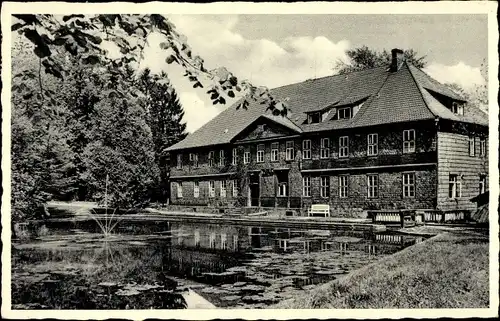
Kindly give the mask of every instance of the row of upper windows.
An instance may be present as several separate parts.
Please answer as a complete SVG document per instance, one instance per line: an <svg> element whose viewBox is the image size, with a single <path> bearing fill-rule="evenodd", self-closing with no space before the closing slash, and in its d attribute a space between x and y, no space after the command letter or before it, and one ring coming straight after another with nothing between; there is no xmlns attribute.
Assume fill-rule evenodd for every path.
<svg viewBox="0 0 500 321"><path fill-rule="evenodd" d="M403 130L403 153L412 153L416 151L415 134L415 129ZM367 135L367 156L377 156L379 152L379 141L377 133L372 133ZM349 158L349 136L341 136L338 140L338 158ZM331 142L330 138L320 138L320 159L326 159L331 157ZM310 138L302 141L302 159L312 159L312 146ZM295 149L293 141L286 141L285 146L285 160L295 160ZM259 144L256 151L255 160L258 163L264 163L265 144ZM271 145L271 162L278 161L279 149L279 143L274 141ZM469 156L476 156L476 137L472 136L469 139ZM479 137L479 156L486 156L486 139L483 137ZM219 150L219 156L217 164L220 166L226 166L225 150ZM198 166L198 153L189 153L189 160L194 167ZM243 154L243 164L249 164L251 160L251 151L245 150ZM215 165L215 151L210 151L208 155L208 165L211 167ZM233 148L231 158L231 165L237 165L237 148ZM177 168L181 169L183 165L182 158L182 154L177 154Z"/></svg>
<svg viewBox="0 0 500 321"><path fill-rule="evenodd" d="M411 153L415 152L415 129L403 130L403 153ZM367 135L367 156L378 156L378 144L379 142L377 133L372 133ZM338 151L340 159L349 157L349 136L341 136L338 140ZM331 158L331 149L330 138L321 138L320 158ZM302 158L307 160L312 158L311 139L302 140ZM294 141L286 141L285 146L285 160L295 160L295 152ZM258 164L264 162L264 158L265 144L258 144L255 159ZM278 161L279 149L279 143L274 141L271 145L271 162ZM219 156L217 164L220 166L226 165L225 150L219 150ZM194 167L198 166L198 153L189 153L189 160ZM208 155L208 166L215 166L215 151L210 151ZM251 160L251 151L245 150L243 154L243 164L248 164ZM237 149L233 147L231 158L231 165L237 165ZM183 154L177 154L177 168L182 168L183 164L182 160Z"/></svg>

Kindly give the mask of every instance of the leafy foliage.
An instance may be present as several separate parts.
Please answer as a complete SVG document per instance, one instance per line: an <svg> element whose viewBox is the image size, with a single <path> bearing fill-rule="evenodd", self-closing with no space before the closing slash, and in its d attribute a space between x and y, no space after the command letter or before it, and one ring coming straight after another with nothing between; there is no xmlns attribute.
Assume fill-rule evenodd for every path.
<svg viewBox="0 0 500 321"><path fill-rule="evenodd" d="M347 62L340 60L336 62L335 71L340 74L344 74L352 72L383 66L389 66L392 59L392 54L384 49L381 53L366 46L362 46L348 51L346 53L349 59ZM417 52L412 49L404 50L404 58L410 63L419 68L424 68L426 64L425 56L419 56Z"/></svg>
<svg viewBox="0 0 500 321"><path fill-rule="evenodd" d="M238 104L238 108L247 108L251 101L266 104L273 113L286 114L287 110L285 102L277 102L271 95L268 89L261 87L257 88L247 81L241 81L224 67L207 70L201 57L194 55L185 36L176 31L175 27L166 17L157 14L137 15L85 15L76 14L63 16L43 15L13 15L17 19L12 26L12 30L20 33L34 45L33 53L40 58L46 72L62 79L66 77L68 71L65 64L55 59L52 48L61 48L86 64L94 65L99 63L118 69L128 63L140 61L143 57L143 50L147 43L147 37L153 32L160 33L166 40L160 44L160 48L168 53L166 64L177 63L185 70L185 75L193 84L193 88L202 88L209 87L208 92L214 104L226 104L226 97L235 98L238 91L246 94ZM104 41L110 41L117 45L122 55L119 59L111 59L106 55L106 51L99 45Z"/></svg>

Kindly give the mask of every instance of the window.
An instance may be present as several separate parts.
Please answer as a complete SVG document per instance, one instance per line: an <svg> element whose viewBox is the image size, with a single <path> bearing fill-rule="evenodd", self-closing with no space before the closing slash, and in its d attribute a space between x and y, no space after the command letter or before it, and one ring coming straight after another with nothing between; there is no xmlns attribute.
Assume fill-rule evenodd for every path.
<svg viewBox="0 0 500 321"><path fill-rule="evenodd" d="M194 233L194 245L195 247L199 247L200 245L200 233L198 229L196 229Z"/></svg>
<svg viewBox="0 0 500 321"><path fill-rule="evenodd" d="M345 107L347 108L339 108L338 111L338 119L347 119L351 118L351 108L349 107Z"/></svg>
<svg viewBox="0 0 500 321"><path fill-rule="evenodd" d="M213 181L209 181L209 197L215 197L215 182Z"/></svg>
<svg viewBox="0 0 500 321"><path fill-rule="evenodd" d="M403 173L403 197L406 198L411 198L415 197L415 173Z"/></svg>
<svg viewBox="0 0 500 321"><path fill-rule="evenodd" d="M480 140L480 146L479 155L482 156L486 156L486 139L483 137L481 137Z"/></svg>
<svg viewBox="0 0 500 321"><path fill-rule="evenodd" d="M194 183L194 188L193 193L195 198L198 198L199 196L199 183L200 182L196 181Z"/></svg>
<svg viewBox="0 0 500 321"><path fill-rule="evenodd" d="M232 150L232 165L237 165L237 150L238 149L234 148Z"/></svg>
<svg viewBox="0 0 500 321"><path fill-rule="evenodd" d="M257 147L257 160L256 158L257 163L261 163L264 162L264 151L265 145L263 144L259 144Z"/></svg>
<svg viewBox="0 0 500 321"><path fill-rule="evenodd" d="M233 197L237 197L238 195L238 189L237 180L232 180L232 195Z"/></svg>
<svg viewBox="0 0 500 321"><path fill-rule="evenodd" d="M487 189L486 180L486 175L480 175L479 184L479 194L481 194L485 193Z"/></svg>
<svg viewBox="0 0 500 321"><path fill-rule="evenodd" d="M322 116L321 117L321 112L315 112L313 113L309 113L308 116L308 124L318 123L321 122Z"/></svg>
<svg viewBox="0 0 500 321"><path fill-rule="evenodd" d="M452 104L452 108L451 109L453 113L459 115L463 115L464 113L464 109L463 104L461 104L457 102L453 102Z"/></svg>
<svg viewBox="0 0 500 321"><path fill-rule="evenodd" d="M250 163L250 152L248 151L246 151L244 152L243 163L246 164Z"/></svg>
<svg viewBox="0 0 500 321"><path fill-rule="evenodd" d="M221 233L221 249L225 250L226 248L227 250L227 234L225 233Z"/></svg>
<svg viewBox="0 0 500 321"><path fill-rule="evenodd" d="M475 138L476 137L473 136L469 137L469 156L475 156Z"/></svg>
<svg viewBox="0 0 500 321"><path fill-rule="evenodd" d="M178 182L177 185L177 196L178 198L182 198L183 196L183 189L182 182Z"/></svg>
<svg viewBox="0 0 500 321"><path fill-rule="evenodd" d="M404 130L403 133L403 153L411 153L415 152L415 132L414 128L409 130Z"/></svg>
<svg viewBox="0 0 500 321"><path fill-rule="evenodd" d="M348 192L348 176L346 175L342 175L344 176L339 176L339 197L342 198L347 198Z"/></svg>
<svg viewBox="0 0 500 321"><path fill-rule="evenodd" d="M329 138L321 138L320 147L321 145L320 152L320 158L329 158L330 156L330 147L329 149L330 142Z"/></svg>
<svg viewBox="0 0 500 321"><path fill-rule="evenodd" d="M189 155L189 159L193 167L198 167L198 154L194 153L190 153Z"/></svg>
<svg viewBox="0 0 500 321"><path fill-rule="evenodd" d="M324 198L328 198L330 195L330 177L328 176L322 176L320 179L320 196Z"/></svg>
<svg viewBox="0 0 500 321"><path fill-rule="evenodd" d="M211 232L210 236L209 237L209 247L213 249L214 247L215 249L216 243L216 236L215 232Z"/></svg>
<svg viewBox="0 0 500 321"><path fill-rule="evenodd" d="M311 140L304 140L302 146L303 155L303 159L311 159Z"/></svg>
<svg viewBox="0 0 500 321"><path fill-rule="evenodd" d="M271 161L278 161L278 153L279 143L277 142L271 144Z"/></svg>
<svg viewBox="0 0 500 321"><path fill-rule="evenodd" d="M292 141L287 141L286 144L286 160L293 160L294 158L294 142Z"/></svg>
<svg viewBox="0 0 500 321"><path fill-rule="evenodd" d="M219 166L224 166L225 164L225 157L224 150L220 150L219 155Z"/></svg>
<svg viewBox="0 0 500 321"><path fill-rule="evenodd" d="M288 194L288 172L286 171L277 171L276 174L278 187L277 196L281 196L281 197L289 195Z"/></svg>
<svg viewBox="0 0 500 321"><path fill-rule="evenodd" d="M210 167L214 166L214 151L210 151L208 155L208 164Z"/></svg>
<svg viewBox="0 0 500 321"><path fill-rule="evenodd" d="M311 195L311 177L309 176L304 176L303 179L303 196L308 197L312 196Z"/></svg>
<svg viewBox="0 0 500 321"><path fill-rule="evenodd" d="M460 197L461 197L461 182L457 174L450 174L449 177L449 198L454 199Z"/></svg>
<svg viewBox="0 0 500 321"><path fill-rule="evenodd" d="M182 154L177 154L177 169L182 169Z"/></svg>
<svg viewBox="0 0 500 321"><path fill-rule="evenodd" d="M341 136L343 137L339 137L339 157L348 157L349 153L349 137L347 136Z"/></svg>
<svg viewBox="0 0 500 321"><path fill-rule="evenodd" d="M367 192L368 198L377 198L378 196L378 176L376 175L367 175Z"/></svg>
<svg viewBox="0 0 500 321"><path fill-rule="evenodd" d="M232 236L233 244L233 248L234 250L238 250L239 246L238 239L238 235L236 234Z"/></svg>
<svg viewBox="0 0 500 321"><path fill-rule="evenodd" d="M226 196L226 192L227 182L225 180L221 180L220 183L220 196L221 198L225 198Z"/></svg>
<svg viewBox="0 0 500 321"><path fill-rule="evenodd" d="M367 152L368 156L373 156L378 154L378 134L374 133L375 134L368 134L368 147Z"/></svg>

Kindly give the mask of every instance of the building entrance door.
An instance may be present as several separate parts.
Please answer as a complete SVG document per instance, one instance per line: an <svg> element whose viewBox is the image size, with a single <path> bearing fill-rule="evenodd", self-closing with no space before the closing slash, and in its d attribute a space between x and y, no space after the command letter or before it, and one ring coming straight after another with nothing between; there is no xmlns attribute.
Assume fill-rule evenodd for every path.
<svg viewBox="0 0 500 321"><path fill-rule="evenodd" d="M259 173L250 173L249 176L249 188L250 206L254 206L257 207L259 206L260 192L260 178Z"/></svg>

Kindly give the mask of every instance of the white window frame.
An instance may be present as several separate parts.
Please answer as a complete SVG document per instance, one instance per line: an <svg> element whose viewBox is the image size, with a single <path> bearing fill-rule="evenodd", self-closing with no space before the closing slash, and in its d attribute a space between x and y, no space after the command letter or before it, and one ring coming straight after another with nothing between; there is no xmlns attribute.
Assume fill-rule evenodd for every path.
<svg viewBox="0 0 500 321"><path fill-rule="evenodd" d="M178 154L177 155L177 169L182 169L183 166L182 161L182 154L180 153Z"/></svg>
<svg viewBox="0 0 500 321"><path fill-rule="evenodd" d="M214 153L215 155L214 151L210 151L208 155L208 165L209 167L213 167L214 165Z"/></svg>
<svg viewBox="0 0 500 321"><path fill-rule="evenodd" d="M468 143L469 152L469 156L473 157L476 156L475 149L475 136L469 136Z"/></svg>
<svg viewBox="0 0 500 321"><path fill-rule="evenodd" d="M215 181L211 180L213 181L209 181L209 196L210 198L214 198L215 196Z"/></svg>
<svg viewBox="0 0 500 321"><path fill-rule="evenodd" d="M378 155L378 134L376 133L372 133L367 135L367 155L370 156L374 156Z"/></svg>
<svg viewBox="0 0 500 321"><path fill-rule="evenodd" d="M482 194L486 192L487 188L487 175L483 174L481 174L479 178L479 194Z"/></svg>
<svg viewBox="0 0 500 321"><path fill-rule="evenodd" d="M189 155L189 159L193 167L198 167L198 154L196 153L190 153Z"/></svg>
<svg viewBox="0 0 500 321"><path fill-rule="evenodd" d="M311 159L311 140L303 140L302 145L302 158L305 159Z"/></svg>
<svg viewBox="0 0 500 321"><path fill-rule="evenodd" d="M249 164L250 162L250 151L245 150L244 152L243 159L243 163L245 164Z"/></svg>
<svg viewBox="0 0 500 321"><path fill-rule="evenodd" d="M348 182L349 176L347 175L340 175L339 178L339 198L347 198L348 196Z"/></svg>
<svg viewBox="0 0 500 321"><path fill-rule="evenodd" d="M176 185L177 193L177 198L183 198L183 189L182 182L177 182L177 187Z"/></svg>
<svg viewBox="0 0 500 321"><path fill-rule="evenodd" d="M219 166L224 166L225 164L225 153L223 149L222 148L219 152Z"/></svg>
<svg viewBox="0 0 500 321"><path fill-rule="evenodd" d="M325 198L329 198L330 196L330 177L328 176L321 176L320 179L320 197Z"/></svg>
<svg viewBox="0 0 500 321"><path fill-rule="evenodd" d="M311 197L311 176L303 176L303 196L306 197Z"/></svg>
<svg viewBox="0 0 500 321"><path fill-rule="evenodd" d="M326 159L330 157L330 139L328 138L321 138L320 143L320 158L322 159Z"/></svg>
<svg viewBox="0 0 500 321"><path fill-rule="evenodd" d="M209 248L213 249L216 248L216 234L215 232L211 232L209 236Z"/></svg>
<svg viewBox="0 0 500 321"><path fill-rule="evenodd" d="M237 148L233 148L232 151L232 165L237 165Z"/></svg>
<svg viewBox="0 0 500 321"><path fill-rule="evenodd" d="M258 144L257 147L256 162L259 163L263 163L264 161L264 157L265 145L263 144Z"/></svg>
<svg viewBox="0 0 500 321"><path fill-rule="evenodd" d="M456 199L461 197L462 193L462 188L461 179L458 174L449 174L449 190L448 197L451 199Z"/></svg>
<svg viewBox="0 0 500 321"><path fill-rule="evenodd" d="M339 158L345 158L349 157L349 136L343 136L339 137Z"/></svg>
<svg viewBox="0 0 500 321"><path fill-rule="evenodd" d="M292 160L294 160L295 157L294 152L294 142L292 141L286 141L286 159L287 161Z"/></svg>
<svg viewBox="0 0 500 321"><path fill-rule="evenodd" d="M238 250L239 248L239 243L238 236L237 234L233 234L232 238L233 248L234 250Z"/></svg>
<svg viewBox="0 0 500 321"><path fill-rule="evenodd" d="M414 153L416 149L416 134L414 129L409 129L407 130L403 130L403 152L404 154L409 153Z"/></svg>
<svg viewBox="0 0 500 321"><path fill-rule="evenodd" d="M194 234L194 245L195 247L199 247L200 246L200 242L201 238L200 237L200 233L199 229L195 229Z"/></svg>
<svg viewBox="0 0 500 321"><path fill-rule="evenodd" d="M221 180L220 183L220 196L221 198L225 198L226 196L227 186L227 182L225 180Z"/></svg>
<svg viewBox="0 0 500 321"><path fill-rule="evenodd" d="M287 197L288 183L286 182L278 182L278 191L277 196L280 197Z"/></svg>
<svg viewBox="0 0 500 321"><path fill-rule="evenodd" d="M321 112L312 112L308 114L308 124L319 123L322 121L322 116ZM313 122L314 115L315 117L316 115L318 120L317 122Z"/></svg>
<svg viewBox="0 0 500 321"><path fill-rule="evenodd" d="M225 233L221 233L221 246L220 248L224 250L228 249L227 248L227 234Z"/></svg>
<svg viewBox="0 0 500 321"><path fill-rule="evenodd" d="M451 109L454 114L460 115L464 115L464 108L463 104L461 104L457 102L452 102L452 107Z"/></svg>
<svg viewBox="0 0 500 321"><path fill-rule="evenodd" d="M274 162L278 161L279 147L279 142L275 142L271 144L271 161Z"/></svg>
<svg viewBox="0 0 500 321"><path fill-rule="evenodd" d="M342 108L339 108L337 112L337 119L348 119L352 118L352 114L351 107L346 107ZM348 111L348 113L345 112Z"/></svg>
<svg viewBox="0 0 500 321"><path fill-rule="evenodd" d="M367 197L370 198L378 198L379 194L379 176L376 174L368 174L367 177Z"/></svg>
<svg viewBox="0 0 500 321"><path fill-rule="evenodd" d="M193 194L196 199L197 197L198 199L200 190L199 187L199 181L194 181L193 190Z"/></svg>
<svg viewBox="0 0 500 321"><path fill-rule="evenodd" d="M232 180L232 195L234 198L238 197L238 189L237 180Z"/></svg>
<svg viewBox="0 0 500 321"><path fill-rule="evenodd" d="M480 144L479 156L483 156L482 157L486 156L486 148L487 150L486 138L482 137L480 137Z"/></svg>
<svg viewBox="0 0 500 321"><path fill-rule="evenodd" d="M416 177L415 172L404 172L406 173L402 173L403 193L403 198L415 198L416 194Z"/></svg>

